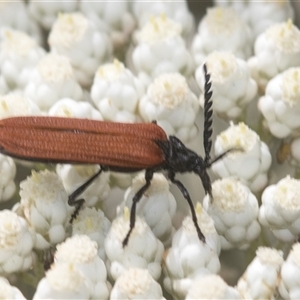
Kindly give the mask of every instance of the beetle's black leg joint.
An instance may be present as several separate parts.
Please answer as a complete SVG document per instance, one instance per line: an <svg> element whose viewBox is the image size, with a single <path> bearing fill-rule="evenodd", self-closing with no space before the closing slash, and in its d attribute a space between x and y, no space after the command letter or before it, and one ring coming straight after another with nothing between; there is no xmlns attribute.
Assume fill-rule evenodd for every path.
<svg viewBox="0 0 300 300"><path fill-rule="evenodd" d="M189 194L187 190L184 186L180 181L175 179L175 173L171 171L168 174L168 176L172 183L174 183L179 189L188 203L189 204L192 216L192 219L197 232L198 237L201 241L205 243L205 237L202 232L198 224L195 209Z"/></svg>
<svg viewBox="0 0 300 300"><path fill-rule="evenodd" d="M213 112L212 105L213 104L212 99L212 95L210 77L211 77L207 70L207 68L206 64L203 65L205 81L204 88L204 123L203 140L203 144L205 152L205 156L204 160L206 164L209 164L210 160L210 154L212 143L211 138L213 130L212 129L212 116Z"/></svg>
<svg viewBox="0 0 300 300"><path fill-rule="evenodd" d="M98 172L97 172L90 178L72 193L69 195L68 200L68 204L75 207L75 209L72 215L71 216L70 222L71 224L78 215L81 208L85 200L81 198L79 199L76 198L85 191L91 184L101 173L101 172L105 170L101 165L100 168Z"/></svg>
<svg viewBox="0 0 300 300"><path fill-rule="evenodd" d="M135 224L136 212L136 206L139 201L143 195L146 190L148 189L151 184L151 181L153 177L154 171L151 169L147 169L145 172L145 178L146 182L137 192L133 198L132 203L132 205L130 213L130 225L129 230L126 236L123 241L122 246L123 244L123 248L128 244L129 238L131 233L134 228Z"/></svg>

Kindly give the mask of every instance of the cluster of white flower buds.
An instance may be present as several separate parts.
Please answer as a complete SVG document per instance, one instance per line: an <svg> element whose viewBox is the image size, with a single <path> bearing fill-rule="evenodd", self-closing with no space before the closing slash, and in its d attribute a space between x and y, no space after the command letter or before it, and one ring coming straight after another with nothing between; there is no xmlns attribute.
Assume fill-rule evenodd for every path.
<svg viewBox="0 0 300 300"><path fill-rule="evenodd" d="M137 202L135 197L148 182L144 172L122 173L105 170L76 198L85 200L74 216L73 195L100 169L101 165L48 164L37 159L27 162L5 155L5 149L0 147L0 299L260 299L300 299L300 29L294 9L300 7L295 1L214 0L205 12L205 1L107 1L14 1L0 2L0 126L3 131L2 119L19 116L42 116L87 119L110 122L135 123L156 123L169 136L175 136L198 154L203 134L205 156L201 162L209 167L211 191L205 195L198 177L187 180L179 175L154 173L150 185ZM213 137L211 142L207 137L212 118ZM185 199L172 187L171 180L179 188ZM208 88L212 93L211 103L206 102ZM203 71L204 63L210 76L209 82ZM132 228L126 247L123 241ZM210 106L214 113L210 120ZM182 180L188 192L181 187ZM204 121L206 132L202 133Z"/></svg>

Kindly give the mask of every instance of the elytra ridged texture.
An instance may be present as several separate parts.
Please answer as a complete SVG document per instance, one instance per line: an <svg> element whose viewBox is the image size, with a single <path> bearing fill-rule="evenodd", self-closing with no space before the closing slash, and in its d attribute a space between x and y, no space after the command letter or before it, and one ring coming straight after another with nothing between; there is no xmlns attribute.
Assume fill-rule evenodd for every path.
<svg viewBox="0 0 300 300"><path fill-rule="evenodd" d="M52 117L14 117L0 120L0 152L18 158L27 160L57 163L85 163L98 164L110 167L133 169L142 169L159 165L164 161L163 153L154 140L167 140L166 134L161 127L152 123L145 124L141 123L132 124L107 122L83 119Z"/></svg>

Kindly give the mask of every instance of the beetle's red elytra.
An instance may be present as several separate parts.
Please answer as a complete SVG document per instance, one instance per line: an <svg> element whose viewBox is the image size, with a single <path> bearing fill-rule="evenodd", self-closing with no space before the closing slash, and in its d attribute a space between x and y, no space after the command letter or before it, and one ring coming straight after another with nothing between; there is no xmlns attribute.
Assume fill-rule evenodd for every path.
<svg viewBox="0 0 300 300"><path fill-rule="evenodd" d="M108 166L112 169L115 167L118 169L123 168L129 171L140 170L159 165L165 160L162 151L155 141L158 140L164 141L168 139L166 134L162 128L154 123L138 123L134 124L106 122L93 120L83 119L52 117L40 117L30 116L28 117L14 117L0 120L0 152L13 157L33 161L57 163L90 164L98 164Z"/></svg>

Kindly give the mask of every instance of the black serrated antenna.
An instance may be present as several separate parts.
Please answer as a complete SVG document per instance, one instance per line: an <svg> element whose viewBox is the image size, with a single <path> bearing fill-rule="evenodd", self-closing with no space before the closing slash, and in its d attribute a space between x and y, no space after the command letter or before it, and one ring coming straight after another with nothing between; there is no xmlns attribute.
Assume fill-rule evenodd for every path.
<svg viewBox="0 0 300 300"><path fill-rule="evenodd" d="M204 123L203 140L203 144L205 152L205 156L204 160L207 165L211 164L210 163L210 154L212 143L211 138L213 130L212 129L212 116L213 112L212 105L212 98L211 100L212 95L210 77L211 77L207 70L207 67L205 63L203 66L205 80L204 87Z"/></svg>

